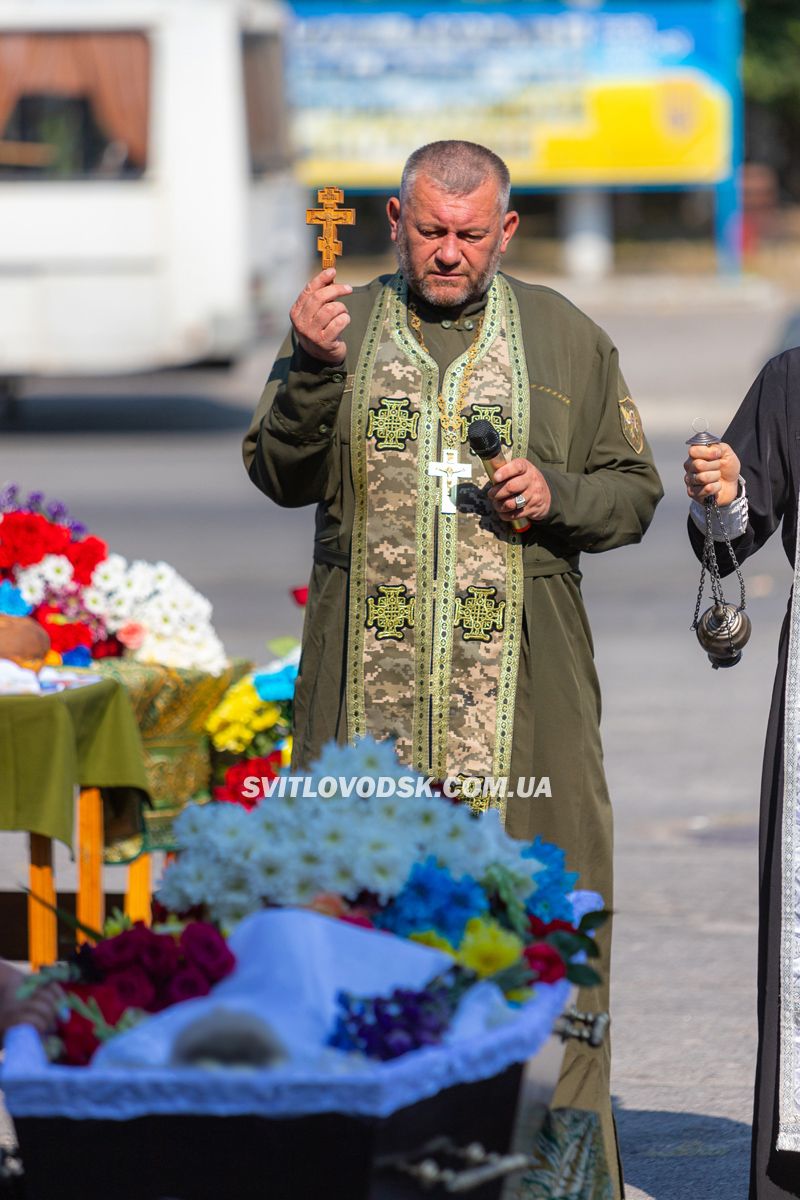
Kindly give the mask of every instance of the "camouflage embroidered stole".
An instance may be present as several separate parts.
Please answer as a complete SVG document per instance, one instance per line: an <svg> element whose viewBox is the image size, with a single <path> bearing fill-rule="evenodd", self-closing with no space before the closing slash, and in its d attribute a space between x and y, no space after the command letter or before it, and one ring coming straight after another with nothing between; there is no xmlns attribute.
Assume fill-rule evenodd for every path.
<svg viewBox="0 0 800 1200"><path fill-rule="evenodd" d="M407 286L399 274L386 285L372 312L354 380L351 439L355 505L350 578L347 663L348 734L351 739L366 734L397 738L400 760L435 778L460 775L503 776L509 773L522 615L523 582L520 540L490 509L482 464L468 452L467 432L470 421L483 416L498 427L507 457L525 456L528 438L529 388L516 298L503 278L497 275L490 289L461 424L458 462L472 464L472 478L458 480L456 514L441 513L442 480L429 474L428 467L443 458L437 399L439 389L438 368L407 326ZM454 413L467 354L448 366L441 391L449 411Z"/></svg>

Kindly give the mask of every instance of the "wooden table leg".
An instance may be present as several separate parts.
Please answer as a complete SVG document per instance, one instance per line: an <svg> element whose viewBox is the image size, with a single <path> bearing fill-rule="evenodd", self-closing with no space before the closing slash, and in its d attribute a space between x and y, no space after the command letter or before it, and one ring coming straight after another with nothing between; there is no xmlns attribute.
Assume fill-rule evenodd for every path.
<svg viewBox="0 0 800 1200"><path fill-rule="evenodd" d="M37 901L36 896L52 905L56 905L56 898L52 860L52 842L50 838L32 832L29 836L30 856L29 887L33 895L28 897L28 956L32 971L37 971L43 966L53 964L57 958L57 918L54 912Z"/></svg>
<svg viewBox="0 0 800 1200"><path fill-rule="evenodd" d="M101 932L104 924L105 901L102 884L102 870L104 829L102 796L98 788L81 789L78 804L78 890L76 902L76 913L78 920L92 929ZM87 936L78 931L77 938L79 943L87 941Z"/></svg>
<svg viewBox="0 0 800 1200"><path fill-rule="evenodd" d="M151 855L144 853L130 864L128 871L128 886L125 898L125 914L134 922L141 921L149 925L151 918L152 872Z"/></svg>

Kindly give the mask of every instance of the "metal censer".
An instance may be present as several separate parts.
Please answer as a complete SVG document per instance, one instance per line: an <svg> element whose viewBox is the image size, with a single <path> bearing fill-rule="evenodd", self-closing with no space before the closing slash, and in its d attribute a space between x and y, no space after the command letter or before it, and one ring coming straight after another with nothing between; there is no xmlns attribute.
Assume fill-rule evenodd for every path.
<svg viewBox="0 0 800 1200"><path fill-rule="evenodd" d="M746 600L744 580L724 524L720 521L723 537L740 585L740 604L736 606L725 601L712 530L713 515L718 509L716 498L710 495L704 500L705 516L705 534L700 581L694 617L692 626L714 669L733 666L740 661L743 649L750 637L752 629L750 618L745 610ZM688 446L719 444L721 439L705 428L686 441ZM706 571L709 575L714 604L700 615Z"/></svg>

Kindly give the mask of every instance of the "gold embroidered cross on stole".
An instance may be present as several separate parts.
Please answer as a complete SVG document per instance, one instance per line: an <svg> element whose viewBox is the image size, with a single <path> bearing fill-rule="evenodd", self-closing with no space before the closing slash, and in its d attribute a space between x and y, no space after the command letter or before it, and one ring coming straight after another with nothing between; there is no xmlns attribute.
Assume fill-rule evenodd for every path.
<svg viewBox="0 0 800 1200"><path fill-rule="evenodd" d="M307 209L306 224L310 225L315 224L322 226L320 235L317 239L317 249L322 254L322 269L335 267L335 256L343 254L343 246L338 237L338 225L354 225L356 221L355 209L336 208L344 199L344 193L342 189L334 187L326 187L318 190L318 202L321 207L314 209Z"/></svg>
<svg viewBox="0 0 800 1200"><path fill-rule="evenodd" d="M458 453L456 449L448 448L443 451L443 461L430 463L428 467L428 475L441 477L441 512L451 514L457 512L456 501L457 478L471 478L473 468L471 464L458 462Z"/></svg>

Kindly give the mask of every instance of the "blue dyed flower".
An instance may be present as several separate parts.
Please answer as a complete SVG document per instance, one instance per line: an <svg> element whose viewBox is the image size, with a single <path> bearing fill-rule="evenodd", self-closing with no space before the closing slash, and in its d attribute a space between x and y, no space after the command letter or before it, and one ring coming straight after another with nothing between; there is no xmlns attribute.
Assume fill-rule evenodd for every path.
<svg viewBox="0 0 800 1200"><path fill-rule="evenodd" d="M25 601L19 589L8 580L4 580L0 585L0 614L18 617L27 616L32 610L32 606Z"/></svg>
<svg viewBox="0 0 800 1200"><path fill-rule="evenodd" d="M260 699L266 702L279 702L293 699L298 670L297 666L293 664L281 666L278 670L256 673L253 678L253 683Z"/></svg>
<svg viewBox="0 0 800 1200"><path fill-rule="evenodd" d="M467 922L474 917L481 916L488 911L488 900L482 887L470 876L466 875L456 880L447 868L438 865L435 856L429 856L424 862L415 864L404 887L386 911L381 916L379 924L400 936L408 937L411 933L432 929L457 947L463 936Z"/></svg>
<svg viewBox="0 0 800 1200"><path fill-rule="evenodd" d="M573 916L572 906L568 896L573 891L578 878L578 873L565 871L566 859L564 850L558 846L543 841L539 835L522 853L523 857L536 858L542 865L534 874L535 889L526 901L526 909L529 914L539 917L544 922L559 919L571 921Z"/></svg>
<svg viewBox="0 0 800 1200"><path fill-rule="evenodd" d="M92 657L90 650L85 646L77 646L71 650L65 651L62 655L62 664L68 666L83 667L87 667L91 665Z"/></svg>

